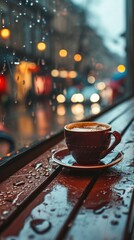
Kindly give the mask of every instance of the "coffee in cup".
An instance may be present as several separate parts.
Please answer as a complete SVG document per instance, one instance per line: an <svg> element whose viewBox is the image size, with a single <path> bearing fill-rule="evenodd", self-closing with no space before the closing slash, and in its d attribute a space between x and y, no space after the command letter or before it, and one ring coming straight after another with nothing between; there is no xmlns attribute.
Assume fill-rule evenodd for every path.
<svg viewBox="0 0 134 240"><path fill-rule="evenodd" d="M74 158L78 164L85 165L97 164L98 162L110 152L118 145L121 140L121 136L119 132L115 131L111 132L111 125L103 123L97 122L73 122L75 123L70 123L66 125L65 124L64 130L65 140L70 153ZM112 136L114 136L114 142L112 142Z"/></svg>

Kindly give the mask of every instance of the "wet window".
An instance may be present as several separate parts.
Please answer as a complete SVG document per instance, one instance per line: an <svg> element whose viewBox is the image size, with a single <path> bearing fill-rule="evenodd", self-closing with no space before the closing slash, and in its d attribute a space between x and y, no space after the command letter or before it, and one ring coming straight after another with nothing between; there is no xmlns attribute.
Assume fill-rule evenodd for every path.
<svg viewBox="0 0 134 240"><path fill-rule="evenodd" d="M88 116L98 114L105 108L117 102L125 96L126 92L127 67L126 58L127 60L126 51L127 46L126 35L126 9L125 0L52 0L1 0L0 5L0 160L17 152L22 148L26 148L39 141L44 141L63 129L63 126L68 122L81 120Z"/></svg>

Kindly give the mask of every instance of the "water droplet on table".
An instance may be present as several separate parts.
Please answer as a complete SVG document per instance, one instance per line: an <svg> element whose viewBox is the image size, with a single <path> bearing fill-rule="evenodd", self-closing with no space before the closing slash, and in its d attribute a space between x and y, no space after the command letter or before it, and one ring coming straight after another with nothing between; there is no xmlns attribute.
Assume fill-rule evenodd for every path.
<svg viewBox="0 0 134 240"><path fill-rule="evenodd" d="M103 213L106 209L111 208L108 206L104 206L100 208L93 211L94 214L99 214Z"/></svg>
<svg viewBox="0 0 134 240"><path fill-rule="evenodd" d="M14 186L20 186L25 184L25 182L23 181L18 181L14 183Z"/></svg>
<svg viewBox="0 0 134 240"><path fill-rule="evenodd" d="M48 231L48 229L49 231L51 227L51 223L48 221L44 219L35 219L30 222L31 227L36 233L41 234L42 234Z"/></svg>
<svg viewBox="0 0 134 240"><path fill-rule="evenodd" d="M34 170L40 169L38 168L42 167L42 163L36 163L34 168L36 169Z"/></svg>
<svg viewBox="0 0 134 240"><path fill-rule="evenodd" d="M116 220L112 220L111 223L113 225L118 225L119 222Z"/></svg>

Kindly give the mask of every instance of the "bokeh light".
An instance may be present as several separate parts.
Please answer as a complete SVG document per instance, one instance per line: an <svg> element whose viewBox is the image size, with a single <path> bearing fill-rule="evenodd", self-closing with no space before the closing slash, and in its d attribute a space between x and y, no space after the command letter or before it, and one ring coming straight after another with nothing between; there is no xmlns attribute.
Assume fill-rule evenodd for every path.
<svg viewBox="0 0 134 240"><path fill-rule="evenodd" d="M74 59L76 62L80 62L82 60L82 56L79 54L75 54L74 57Z"/></svg>
<svg viewBox="0 0 134 240"><path fill-rule="evenodd" d="M46 48L46 44L43 42L39 42L37 45L37 49L40 51L44 51Z"/></svg>
<svg viewBox="0 0 134 240"><path fill-rule="evenodd" d="M73 94L71 98L71 102L76 103L80 102L78 103L80 103L84 101L84 98L82 94L80 93L75 93L77 94Z"/></svg>
<svg viewBox="0 0 134 240"><path fill-rule="evenodd" d="M90 75L89 77L88 75L87 81L91 84L95 83L95 79L96 80L94 76Z"/></svg>
<svg viewBox="0 0 134 240"><path fill-rule="evenodd" d="M99 94L95 93L93 93L90 98L90 101L94 103L98 102L100 99L100 98Z"/></svg>
<svg viewBox="0 0 134 240"><path fill-rule="evenodd" d="M67 78L68 74L69 73L65 70L61 70L59 73L59 76L62 78Z"/></svg>
<svg viewBox="0 0 134 240"><path fill-rule="evenodd" d="M64 103L66 99L65 100L65 96L63 94L59 94L56 99L57 99L57 102L60 103Z"/></svg>
<svg viewBox="0 0 134 240"><path fill-rule="evenodd" d="M65 57L67 56L67 50L65 49L61 49L59 52L59 56L64 58Z"/></svg>
<svg viewBox="0 0 134 240"><path fill-rule="evenodd" d="M59 75L59 70L55 69L54 68L51 72L51 76L54 77L58 77Z"/></svg>
<svg viewBox="0 0 134 240"><path fill-rule="evenodd" d="M117 70L117 71L121 73L124 72L125 72L126 68L125 66L121 64L122 65L118 65Z"/></svg>
<svg viewBox="0 0 134 240"><path fill-rule="evenodd" d="M69 71L68 74L69 78L76 78L78 74L76 73L78 72L71 70L73 71Z"/></svg>
<svg viewBox="0 0 134 240"><path fill-rule="evenodd" d="M9 29L5 28L3 28L2 30L1 28L0 34L3 39L8 39L9 38L11 33Z"/></svg>
<svg viewBox="0 0 134 240"><path fill-rule="evenodd" d="M96 84L96 88L101 91L102 90L104 90L106 86L107 85L103 82L100 82Z"/></svg>

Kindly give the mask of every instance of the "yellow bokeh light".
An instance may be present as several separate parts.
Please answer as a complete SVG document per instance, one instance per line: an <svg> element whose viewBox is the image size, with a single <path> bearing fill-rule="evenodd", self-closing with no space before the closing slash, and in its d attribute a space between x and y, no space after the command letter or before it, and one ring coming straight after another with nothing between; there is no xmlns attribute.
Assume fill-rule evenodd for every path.
<svg viewBox="0 0 134 240"><path fill-rule="evenodd" d="M37 49L40 51L44 51L46 48L46 44L43 42L39 42L37 45Z"/></svg>
<svg viewBox="0 0 134 240"><path fill-rule="evenodd" d="M58 77L59 75L59 70L55 69L54 68L51 72L51 76L54 77Z"/></svg>
<svg viewBox="0 0 134 240"><path fill-rule="evenodd" d="M121 73L124 72L125 72L126 68L125 66L121 64L122 65L118 65L117 70L117 71Z"/></svg>
<svg viewBox="0 0 134 240"><path fill-rule="evenodd" d="M95 81L96 80L95 77L90 75L90 77L89 75L87 81L91 84L93 84Z"/></svg>
<svg viewBox="0 0 134 240"><path fill-rule="evenodd" d="M82 94L80 93L75 93L77 94L73 94L71 98L71 102L75 103L79 102L80 103L84 101L84 98Z"/></svg>
<svg viewBox="0 0 134 240"><path fill-rule="evenodd" d="M4 39L6 39L10 37L10 30L6 28L3 28L0 32L1 37Z"/></svg>
<svg viewBox="0 0 134 240"><path fill-rule="evenodd" d="M59 52L59 56L62 57L66 57L67 55L67 50L65 49L61 49Z"/></svg>
<svg viewBox="0 0 134 240"><path fill-rule="evenodd" d="M96 88L101 91L102 90L104 90L106 86L107 85L103 82L100 82L96 84Z"/></svg>
<svg viewBox="0 0 134 240"><path fill-rule="evenodd" d="M56 99L57 99L57 102L60 103L64 103L66 99L65 100L65 96L63 94L59 94Z"/></svg>
<svg viewBox="0 0 134 240"><path fill-rule="evenodd" d="M77 76L77 72L72 70L73 71L69 71L68 76L69 74L69 78L76 78Z"/></svg>
<svg viewBox="0 0 134 240"><path fill-rule="evenodd" d="M59 74L60 77L63 78L67 78L68 74L69 73L65 70L61 70Z"/></svg>
<svg viewBox="0 0 134 240"><path fill-rule="evenodd" d="M82 56L79 54L75 54L74 57L74 59L76 62L80 62L82 60Z"/></svg>

